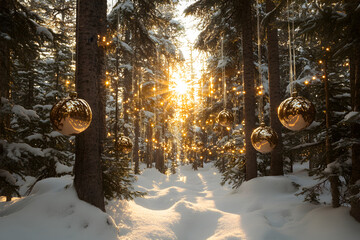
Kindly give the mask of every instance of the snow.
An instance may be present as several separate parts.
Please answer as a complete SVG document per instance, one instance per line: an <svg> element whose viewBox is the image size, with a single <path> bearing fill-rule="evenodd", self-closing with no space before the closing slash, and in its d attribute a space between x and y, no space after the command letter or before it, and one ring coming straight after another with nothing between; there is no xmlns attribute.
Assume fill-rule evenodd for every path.
<svg viewBox="0 0 360 240"><path fill-rule="evenodd" d="M44 153L42 152L41 148L37 148L33 147L28 144L24 143L9 143L7 146L7 157L16 161L20 161L22 158L26 158L27 157L27 153L30 153L35 156L44 157Z"/></svg>
<svg viewBox="0 0 360 240"><path fill-rule="evenodd" d="M29 240L62 240L66 239L87 240L95 239L108 240L112 240L117 239L117 229L111 217L100 210L78 199L75 189L72 186L72 180L69 176L62 178L51 178L40 181L35 186L30 196L7 203L0 203L0 230L1 234L0 239L7 240L5 239L20 240L24 239Z"/></svg>
<svg viewBox="0 0 360 240"><path fill-rule="evenodd" d="M68 166L60 163L58 162L56 162L56 171L59 175L60 174L72 173L73 169L73 167L72 166Z"/></svg>
<svg viewBox="0 0 360 240"><path fill-rule="evenodd" d="M138 239L145 240L149 239L210 240L230 239L257 240L302 240L306 239L327 240L357 240L360 233L360 225L349 214L349 208L345 207L334 209L325 205L315 205L303 202L303 197L294 195L304 187L313 184L315 180L308 177L303 165L295 165L293 175L260 177L244 183L235 191L229 185L220 186L221 174L209 163L195 172L190 165L180 166L175 175L162 175L155 168L143 169L135 184L136 189L149 193L143 198L137 198L131 201L121 200L112 200L107 206L107 214L79 200L73 187L71 177L53 178L42 180L36 184L30 196L10 202L0 203L0 239L27 240L85 239L90 240ZM323 199L329 199L327 194ZM296 184L302 185L299 189Z"/></svg>
<svg viewBox="0 0 360 240"><path fill-rule="evenodd" d="M131 54L135 53L134 52L132 48L133 47L131 47L126 43L122 41L119 41L120 44L122 48L123 49Z"/></svg>
<svg viewBox="0 0 360 240"><path fill-rule="evenodd" d="M148 192L147 196L130 201L114 201L109 204L107 210L119 226L120 239L173 239L214 239L281 240L302 240L306 239L329 240L345 239L350 240L358 239L360 232L359 224L349 214L349 208L343 207L336 209L326 206L304 203L302 197L294 195L301 190L296 188L293 182L306 187L316 181L309 178L303 166L297 169L296 173L288 176L256 178L241 185L240 189L232 190L230 186L219 186L221 177L211 164L207 164L204 168L194 172L190 166L182 166L175 175L168 176L159 174L156 169L145 169L138 178L137 185L137 190ZM327 195L322 199L328 199Z"/></svg>
<svg viewBox="0 0 360 240"><path fill-rule="evenodd" d="M11 173L3 169L0 169L0 177L4 178L5 180L6 181L11 184L14 185L15 185L16 181L16 180L12 175Z"/></svg>
<svg viewBox="0 0 360 240"><path fill-rule="evenodd" d="M34 110L28 110L23 107L19 105L14 105L12 108L12 112L17 115L17 116L26 120L29 121L32 119L39 119L39 117Z"/></svg>
<svg viewBox="0 0 360 240"><path fill-rule="evenodd" d="M43 135L39 133L38 133L31 135L24 138L30 141L35 140L42 140L43 139Z"/></svg>
<svg viewBox="0 0 360 240"><path fill-rule="evenodd" d="M354 122L358 122L360 118L360 113L356 111L352 111L350 112L347 114L346 114L344 118L341 122L347 122L351 123Z"/></svg>

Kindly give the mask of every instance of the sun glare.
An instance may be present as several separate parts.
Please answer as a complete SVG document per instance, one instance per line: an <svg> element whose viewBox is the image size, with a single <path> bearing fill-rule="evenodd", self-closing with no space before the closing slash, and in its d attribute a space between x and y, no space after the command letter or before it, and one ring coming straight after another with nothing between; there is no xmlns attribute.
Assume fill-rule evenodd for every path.
<svg viewBox="0 0 360 240"><path fill-rule="evenodd" d="M177 79L176 83L175 81L174 84L173 91L174 91L176 95L184 95L188 93L189 86L188 83L181 79Z"/></svg>

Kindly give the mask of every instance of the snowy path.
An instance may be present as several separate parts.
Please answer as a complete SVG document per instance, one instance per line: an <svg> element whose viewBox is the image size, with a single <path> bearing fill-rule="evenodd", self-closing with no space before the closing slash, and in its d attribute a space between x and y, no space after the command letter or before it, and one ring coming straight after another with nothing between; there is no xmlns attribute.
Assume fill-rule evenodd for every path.
<svg viewBox="0 0 360 240"><path fill-rule="evenodd" d="M260 177L244 183L236 190L220 185L221 175L209 164L198 171L193 171L190 166L179 167L177 174L166 176L153 169L145 169L136 182L137 189L148 192L146 198L138 198L133 201L118 200L110 202L105 213L89 204L79 200L72 184L73 180L70 176L45 179L37 183L29 196L9 202L0 202L0 240L137 240L237 240L360 240L360 225L349 214L349 208L343 207L336 209L327 206L302 203L302 197L297 197L293 194L299 191L292 182L305 186L309 185L312 181L303 169L298 169L295 174L283 177ZM327 201L329 197L324 195L321 201Z"/></svg>
<svg viewBox="0 0 360 240"><path fill-rule="evenodd" d="M231 212L234 209L228 209L224 201L218 201L230 194L228 189L219 186L219 176L214 172L209 173L208 169L201 169L195 173L189 166L181 168L177 174L169 176L159 175L155 169L148 169L139 178L138 183L142 184L138 189L149 193L144 199L136 199L135 201L118 203L118 205L112 205L109 210L114 211L118 211L118 208L129 210L124 212L115 212L113 216L120 228L120 234L130 239L138 239L139 235L144 237L140 239L215 239L224 238L227 236L237 239L241 239L244 235L240 225L240 216ZM184 170L187 174L182 174Z"/></svg>
<svg viewBox="0 0 360 240"><path fill-rule="evenodd" d="M306 183L305 173L300 171L297 175L293 175L286 177L272 177L258 178L244 184L237 191L225 186L220 186L220 175L207 164L204 169L193 171L190 166L184 166L178 169L177 174L168 176L159 174L156 169L146 169L137 181L138 190L147 191L148 195L144 198L131 201L115 201L109 204L108 213L113 217L119 228L120 239L177 239L181 240L224 239L275 240L308 240L313 239L322 240L338 240L343 239L352 240L359 239L360 233L360 225L348 216L348 208L334 209L303 203L301 198L294 195L297 190L292 183L292 180L301 184Z"/></svg>

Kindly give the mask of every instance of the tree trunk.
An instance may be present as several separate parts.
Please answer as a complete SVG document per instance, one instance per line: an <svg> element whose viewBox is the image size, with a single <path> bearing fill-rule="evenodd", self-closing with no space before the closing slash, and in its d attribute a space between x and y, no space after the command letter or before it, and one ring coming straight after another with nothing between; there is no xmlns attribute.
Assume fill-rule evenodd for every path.
<svg viewBox="0 0 360 240"><path fill-rule="evenodd" d="M76 87L79 97L85 99L89 104L93 112L92 123L88 129L76 137L76 157L74 170L75 174L74 184L79 198L105 211L101 164L102 142L104 135L104 103L105 67L105 49L98 45L98 36L105 36L106 32L106 11L107 5L106 1L89 0L85 1L77 0L77 21L76 36L77 40L76 51Z"/></svg>
<svg viewBox="0 0 360 240"><path fill-rule="evenodd" d="M117 47L116 52L116 72L115 95L115 115L114 132L114 136L115 140L114 144L115 154L115 158L118 163L120 155L119 154L118 145L119 135L118 131L119 127L119 101L118 103L119 95L119 81L120 77L119 66L119 57L120 59L119 52L119 47Z"/></svg>
<svg viewBox="0 0 360 240"><path fill-rule="evenodd" d="M326 139L325 143L326 153L326 163L330 165L333 161L333 159L331 153L331 146L330 125L331 127L330 119L330 115L331 109L330 111L329 92L329 86L327 70L327 60L324 60L324 74L325 78L324 79L325 97L326 113L325 111L326 129ZM339 182L338 175L332 174L329 177L329 181L331 186L332 204L333 207L336 208L340 206L340 201Z"/></svg>
<svg viewBox="0 0 360 240"><path fill-rule="evenodd" d="M140 174L139 165L139 147L140 127L140 112L139 93L140 95L139 87L139 83L138 85L139 79L136 77L135 76L134 83L134 92L138 94L137 95L136 99L134 99L135 103L135 107L134 120L134 131L135 135L134 144L133 154L134 166L134 173L136 174Z"/></svg>
<svg viewBox="0 0 360 240"><path fill-rule="evenodd" d="M123 105L122 103L123 109L123 118L125 123L129 123L129 115L128 111L130 110L129 104L130 106L130 100L132 88L132 80L133 82L132 75L132 70L127 68L124 69L123 88L124 88L123 95ZM132 56L128 53L124 53L124 64L132 64L132 67L134 67L132 63ZM126 29L125 36L125 42L130 45L130 31ZM124 132L124 134L129 137L130 133L125 127Z"/></svg>
<svg viewBox="0 0 360 240"><path fill-rule="evenodd" d="M251 11L252 1L242 1L241 12L242 36L243 58L244 79L245 101L245 141L246 155L245 153L246 161L246 180L249 180L253 178L257 177L257 169L256 152L251 143L251 134L255 127L256 118L255 115L255 105L254 78L254 71L255 69L253 55L253 39L252 20L252 16Z"/></svg>
<svg viewBox="0 0 360 240"><path fill-rule="evenodd" d="M8 41L3 38L0 38L0 107L1 105L1 97L9 99L10 91L10 83L11 79L10 70L10 49L8 45ZM10 123L10 119L8 115L0 114L0 137L4 139L5 135L6 129L9 128ZM1 1L0 8L0 14L6 15L10 15L10 5L9 1ZM6 33L10 31L11 23L7 21L3 21L0 25L0 32Z"/></svg>
<svg viewBox="0 0 360 240"><path fill-rule="evenodd" d="M151 126L151 122L149 121L147 125L147 128L146 137L148 140L146 146L146 155L145 153L146 158L147 168L152 168L153 156L152 138L153 132L153 128Z"/></svg>
<svg viewBox="0 0 360 240"><path fill-rule="evenodd" d="M354 56L350 59L352 60L351 67L355 67L353 71L350 71L354 74L351 78L352 82L351 86L352 86L351 92L352 94L352 102L353 106L352 107L353 111L360 111L360 53L358 48L356 48ZM360 144L354 144L352 147L352 171L351 182L354 186L360 179ZM351 206L350 215L354 217L358 221L360 222L360 201L359 197L355 198L351 201ZM360 140L360 124L354 123L352 126L352 134L355 139ZM352 189L352 195L357 196L360 192L359 186L358 186Z"/></svg>
<svg viewBox="0 0 360 240"><path fill-rule="evenodd" d="M268 76L269 82L270 104L270 124L272 129L277 133L278 137L278 143L274 150L271 153L270 171L270 175L274 176L279 175L283 175L283 157L282 153L283 149L282 138L282 134L281 130L282 126L278 118L277 113L277 109L281 102L282 98L280 87L280 78L278 37L278 32L276 27L271 24L274 21L271 21L267 28L267 37L268 59ZM272 0L266 0L266 11L271 12L275 7L275 6Z"/></svg>

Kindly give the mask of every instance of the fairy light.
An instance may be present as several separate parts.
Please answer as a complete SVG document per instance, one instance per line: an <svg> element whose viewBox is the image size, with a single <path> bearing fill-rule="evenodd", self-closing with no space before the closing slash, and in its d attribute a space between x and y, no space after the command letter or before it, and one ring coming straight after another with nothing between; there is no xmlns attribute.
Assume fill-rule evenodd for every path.
<svg viewBox="0 0 360 240"><path fill-rule="evenodd" d="M307 81L306 79L304 82L305 85L308 85L309 83L308 79Z"/></svg>

